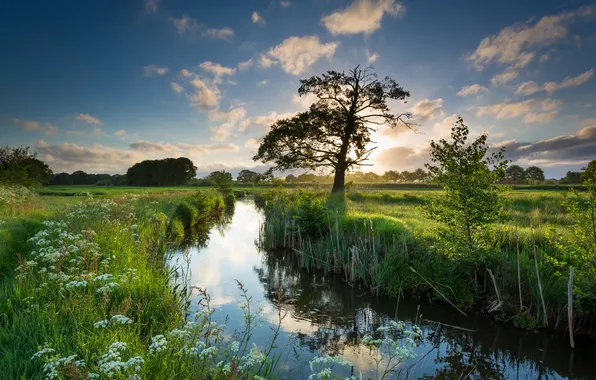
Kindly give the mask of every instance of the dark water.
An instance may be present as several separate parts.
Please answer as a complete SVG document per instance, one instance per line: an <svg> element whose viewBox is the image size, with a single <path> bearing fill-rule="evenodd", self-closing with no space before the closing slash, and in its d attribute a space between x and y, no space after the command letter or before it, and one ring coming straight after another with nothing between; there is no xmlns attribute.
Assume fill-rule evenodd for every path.
<svg viewBox="0 0 596 380"><path fill-rule="evenodd" d="M362 344L359 339L366 333L371 334L394 317L411 325L417 317L426 336L417 349L418 357L400 365L400 374L395 373L388 378L494 379L498 378L517 379L584 379L596 378L596 344L581 340L574 351L570 350L565 336L525 333L510 327L498 325L483 317L465 317L449 306L433 304L420 300L401 300L398 305L396 298L370 296L365 290L352 287L336 276L325 276L299 269L295 264L291 253L267 253L258 249L259 230L264 218L251 201L239 201L225 223L213 229L202 239L174 253L172 262L190 285L207 289L217 310L213 316L222 324L226 321L230 333L243 330L244 322L239 304L241 300L236 280L241 281L248 290L253 306L260 308L264 323L254 331L252 340L260 347L267 347L273 334L270 327L278 323L279 312L286 313L277 343L284 354L282 368L288 378L306 378L311 374L307 361L318 355L341 355L355 365L356 373L362 372L365 377L376 377L374 358L378 355Z"/></svg>

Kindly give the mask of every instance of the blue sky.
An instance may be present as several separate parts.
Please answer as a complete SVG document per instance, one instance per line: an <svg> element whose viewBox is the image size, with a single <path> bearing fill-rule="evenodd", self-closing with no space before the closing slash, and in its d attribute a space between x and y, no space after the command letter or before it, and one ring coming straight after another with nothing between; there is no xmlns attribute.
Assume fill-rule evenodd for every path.
<svg viewBox="0 0 596 380"><path fill-rule="evenodd" d="M475 134L487 129L491 145L506 146L510 158L523 166L538 164L551 176L562 176L568 169L577 170L596 155L596 4L584 1L412 1L382 0L206 1L142 0L90 2L4 2L0 7L0 52L0 144L32 146L54 171L78 171L120 173L142 159L188 155L203 174L216 169L263 168L250 159L271 122L304 109L310 100L296 97L298 80L330 70L347 70L359 64L372 64L379 76L391 76L412 94L407 104L392 104L393 111L412 111L420 125L419 134L381 130L373 136L380 146L373 157L374 171L411 170L422 166L428 155L428 140L445 137L456 115L462 115Z"/></svg>

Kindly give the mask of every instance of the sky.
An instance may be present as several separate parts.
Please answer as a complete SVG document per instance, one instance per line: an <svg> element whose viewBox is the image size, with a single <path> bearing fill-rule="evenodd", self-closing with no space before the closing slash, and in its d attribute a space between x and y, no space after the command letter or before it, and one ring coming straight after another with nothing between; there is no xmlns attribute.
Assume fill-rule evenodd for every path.
<svg viewBox="0 0 596 380"><path fill-rule="evenodd" d="M390 76L412 94L408 102L390 102L392 112L412 112L419 127L417 133L380 127L373 137L379 148L371 155L372 171L414 170L428 161L429 141L448 137L451 125L460 114L475 136L486 130L492 147L505 147L507 157L517 164L542 166L548 177L563 177L568 170L577 170L596 157L596 2L542 0L538 1L412 0L252 0L191 0L69 1L35 2L24 0L0 4L0 145L29 145L55 172L82 170L92 173L125 173L127 168L142 160L186 156L196 164L200 176L221 168L235 173L242 169L264 170L265 166L251 159L271 123L307 109L312 99L297 96L299 80L331 70L345 71L370 65L380 77Z"/></svg>

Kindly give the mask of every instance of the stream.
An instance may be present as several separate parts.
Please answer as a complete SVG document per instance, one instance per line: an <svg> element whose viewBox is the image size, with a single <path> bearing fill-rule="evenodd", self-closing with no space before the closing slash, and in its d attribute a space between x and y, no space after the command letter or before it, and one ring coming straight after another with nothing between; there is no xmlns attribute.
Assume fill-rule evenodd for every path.
<svg viewBox="0 0 596 380"><path fill-rule="evenodd" d="M264 217L251 200L236 201L233 214L228 215L225 221L197 239L192 239L173 253L170 263L187 285L206 288L211 297L211 306L215 308L214 319L226 325L230 335L244 328L243 313L239 306L242 299L236 280L241 281L251 297L251 307L260 308L263 323L254 330L251 341L261 348L268 347L280 313L284 314L275 352L283 354L280 364L285 378L306 379L311 373L308 363L314 357L324 355L340 355L354 364L355 375L362 371L363 378L375 378L377 354L362 343L359 338L396 319L410 325L417 320L425 335L416 350L417 358L403 362L390 378L489 379L581 379L596 378L592 360L596 357L596 346L594 342L578 340L575 350L570 350L566 336L546 333L527 333L508 325L500 325L483 316L465 316L449 305L432 303L422 299L401 299L371 295L364 289L350 286L340 277L298 269L291 252L266 252L258 248L259 230ZM197 299L192 300L190 313L197 308ZM351 372L339 373L348 377Z"/></svg>

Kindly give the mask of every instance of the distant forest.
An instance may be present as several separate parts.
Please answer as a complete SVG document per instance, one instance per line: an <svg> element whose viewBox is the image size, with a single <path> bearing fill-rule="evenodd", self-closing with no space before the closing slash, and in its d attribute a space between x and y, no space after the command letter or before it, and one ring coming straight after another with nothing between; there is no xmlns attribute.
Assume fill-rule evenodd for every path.
<svg viewBox="0 0 596 380"><path fill-rule="evenodd" d="M224 171L214 172L202 178L196 178L196 168L189 158L169 158L158 160L146 160L136 164L127 170L127 174L92 174L79 170L69 174L65 172L54 174L49 167L27 148L0 147L0 183L16 183L28 186L37 185L86 185L109 186L176 186L180 185L201 186L213 185L213 178L222 173L230 177L232 176ZM510 165L501 181L506 184L581 184L581 172L570 171L561 179L546 179L543 171L540 167L534 166L523 168L517 165ZM293 174L276 178L269 172L261 173L245 169L239 172L236 178L237 183L257 185L266 183L321 184L333 184L333 175L319 175L311 173ZM345 182L378 184L382 183L429 183L429 175L424 169L420 168L413 171L401 171L390 170L381 175L371 172L363 172L359 171L347 173Z"/></svg>

